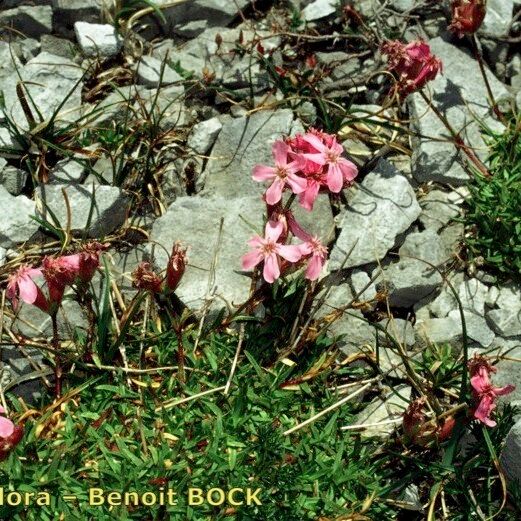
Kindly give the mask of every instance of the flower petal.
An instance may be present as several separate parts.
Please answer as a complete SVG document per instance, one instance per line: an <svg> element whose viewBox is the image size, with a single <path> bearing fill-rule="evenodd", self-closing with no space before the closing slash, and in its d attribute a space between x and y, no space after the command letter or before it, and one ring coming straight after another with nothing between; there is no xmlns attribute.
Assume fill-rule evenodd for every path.
<svg viewBox="0 0 521 521"><path fill-rule="evenodd" d="M265 232L265 239L275 242L278 240L283 231L284 225L279 221L275 221L271 220L266 223Z"/></svg>
<svg viewBox="0 0 521 521"><path fill-rule="evenodd" d="M338 161L338 163L343 175L344 180L349 181L353 181L358 174L358 170L355 164L343 158Z"/></svg>
<svg viewBox="0 0 521 521"><path fill-rule="evenodd" d="M329 189L334 193L338 193L342 190L343 184L343 176L339 166L336 164L330 164L328 169L327 178L327 184Z"/></svg>
<svg viewBox="0 0 521 521"><path fill-rule="evenodd" d="M317 151L322 152L327 150L327 148L325 144L315 135L313 134L307 133L303 136L303 140L312 145Z"/></svg>
<svg viewBox="0 0 521 521"><path fill-rule="evenodd" d="M267 190L266 193L266 202L270 205L274 205L278 203L281 199L283 189L286 183L282 179L276 178Z"/></svg>
<svg viewBox="0 0 521 521"><path fill-rule="evenodd" d="M277 253L282 257L287 260L291 262L296 262L300 260L303 254L300 245L277 245Z"/></svg>
<svg viewBox="0 0 521 521"><path fill-rule="evenodd" d="M278 262L277 256L273 253L265 257L264 267L263 272L263 276L267 283L273 283L280 275L280 268Z"/></svg>
<svg viewBox="0 0 521 521"><path fill-rule="evenodd" d="M288 156L289 147L283 140L278 140L274 142L272 147L272 151L276 164L282 165L286 165Z"/></svg>
<svg viewBox="0 0 521 521"><path fill-rule="evenodd" d="M275 172L276 172L275 168L263 165L257 165L253 168L252 177L253 179L260 182L273 179L276 175Z"/></svg>
<svg viewBox="0 0 521 521"><path fill-rule="evenodd" d="M307 187L307 180L294 174L288 174L286 182L290 187L294 194L298 194L302 193Z"/></svg>
<svg viewBox="0 0 521 521"><path fill-rule="evenodd" d="M38 294L38 289L35 283L30 277L27 276L20 279L18 285L19 292L19 296L21 300L28 304L32 304L36 301Z"/></svg>
<svg viewBox="0 0 521 521"><path fill-rule="evenodd" d="M4 417L0 417L0 437L3 438L7 438L11 436L13 434L14 430L14 423L10 420L9 419Z"/></svg>
<svg viewBox="0 0 521 521"><path fill-rule="evenodd" d="M507 395L514 391L516 387L514 386L516 385L509 384L507 385L499 388L495 387L493 389L494 394L498 396L502 396Z"/></svg>
<svg viewBox="0 0 521 521"><path fill-rule="evenodd" d="M260 251L252 251L246 254L242 258L242 268L245 270L249 270L253 268L263 260L263 256Z"/></svg>
<svg viewBox="0 0 521 521"><path fill-rule="evenodd" d="M310 260L307 267L305 275L307 279L312 281L317 279L320 275L324 262L322 258L318 255L313 255Z"/></svg>

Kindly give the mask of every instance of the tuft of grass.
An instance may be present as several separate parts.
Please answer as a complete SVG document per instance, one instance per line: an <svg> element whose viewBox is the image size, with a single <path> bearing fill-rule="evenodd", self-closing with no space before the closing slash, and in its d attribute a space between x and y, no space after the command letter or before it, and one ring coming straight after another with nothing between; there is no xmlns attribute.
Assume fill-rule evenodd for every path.
<svg viewBox="0 0 521 521"><path fill-rule="evenodd" d="M504 133L500 134L489 132L490 144L489 169L493 177L487 178L477 173L469 187L472 195L467 200L467 210L464 218L468 231L465 239L471 258L483 262L501 275L520 279L521 273L521 116L512 118Z"/></svg>

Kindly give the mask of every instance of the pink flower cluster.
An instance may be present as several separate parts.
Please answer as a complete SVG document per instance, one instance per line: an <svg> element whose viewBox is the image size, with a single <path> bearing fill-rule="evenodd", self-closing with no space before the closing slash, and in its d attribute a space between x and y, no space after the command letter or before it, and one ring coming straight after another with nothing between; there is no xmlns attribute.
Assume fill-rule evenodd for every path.
<svg viewBox="0 0 521 521"><path fill-rule="evenodd" d="M515 390L515 386L510 384L503 387L495 387L490 380L490 375L498 370L489 363L487 359L480 355L476 355L468 364L473 397L477 405L473 410L474 417L489 427L494 427L497 423L489 417L496 407L495 402L499 396L507 395Z"/></svg>
<svg viewBox="0 0 521 521"><path fill-rule="evenodd" d="M0 416L0 462L6 459L10 452L21 440L23 436L23 429L20 425L15 425L12 421L4 416ZM2 415L6 414L4 408L0 405L0 414Z"/></svg>
<svg viewBox="0 0 521 521"><path fill-rule="evenodd" d="M36 268L26 265L20 266L16 272L9 277L7 288L7 296L11 301L14 307L17 308L20 300L26 303L37 307L49 314L55 313L62 300L66 287L76 283L89 283L99 265L99 257L105 246L96 242L91 242L84 246L83 250L76 254L56 257L48 256L43 259L41 267ZM41 278L42 284L37 283Z"/></svg>
<svg viewBox="0 0 521 521"><path fill-rule="evenodd" d="M432 54L429 45L421 40L412 42L407 44L395 40L384 42L381 48L382 53L388 55L388 70L397 74L398 80L394 88L401 98L405 98L409 94L423 88L427 82L433 80L442 69L442 64L441 60Z"/></svg>
<svg viewBox="0 0 521 521"><path fill-rule="evenodd" d="M343 148L335 136L313 129L303 135L298 133L295 137L276 141L272 147L275 166L258 165L254 167L252 178L259 182L270 182L264 197L268 208L268 221L265 227L264 237L255 235L248 243L253 250L242 257L242 269L249 270L263 262L263 278L272 284L286 268L301 261L308 260L305 277L312 281L318 278L327 257L327 248L321 243L319 238L308 233L299 225L289 207L283 207L282 200L284 191L288 191L298 196L299 204L308 211L312 211L316 199L321 192L339 193L343 188L351 185L358 173L357 167L343 156ZM297 245L287 244L291 234L303 242Z"/></svg>

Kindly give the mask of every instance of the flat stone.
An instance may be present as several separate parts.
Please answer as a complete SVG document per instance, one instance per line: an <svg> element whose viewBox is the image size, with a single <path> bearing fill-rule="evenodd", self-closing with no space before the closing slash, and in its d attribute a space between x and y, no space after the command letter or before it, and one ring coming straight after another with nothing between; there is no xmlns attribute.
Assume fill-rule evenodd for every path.
<svg viewBox="0 0 521 521"><path fill-rule="evenodd" d="M17 69L21 69L22 65L19 59L16 54L15 49L11 47L7 42L0 41L0 91L3 90L5 81L10 78L15 74Z"/></svg>
<svg viewBox="0 0 521 521"><path fill-rule="evenodd" d="M89 236L95 238L101 238L115 230L124 223L127 214L129 210L127 197L120 188L109 186L61 185L45 185L38 187L37 194L41 200L38 207L38 216L55 226L57 225L46 208L50 208L63 229L67 223L67 209L62 191L65 189L71 208L71 231L76 232L86 231Z"/></svg>
<svg viewBox="0 0 521 521"><path fill-rule="evenodd" d="M500 335L507 338L517 336L521 336L521 310L507 309L495 309L487 313L487 318L493 329Z"/></svg>
<svg viewBox="0 0 521 521"><path fill-rule="evenodd" d="M493 384L500 387L510 384L515 385L515 390L508 395L502 397L502 401L510 403L514 405L521 405L521 372L519 369L519 362L512 360L504 359L500 359L496 365L497 371L493 376ZM497 336L493 346L497 348L494 354L505 355L514 359L521 359L521 337L509 339L504 339Z"/></svg>
<svg viewBox="0 0 521 521"><path fill-rule="evenodd" d="M0 221L0 246L6 248L10 248L20 243L26 242L35 234L38 229L39 225L32 217L35 212L35 202L22 195L15 197L10 194L3 186L0 186L0 207L5 209L12 208L16 208L16 211L4 212L3 218Z"/></svg>
<svg viewBox="0 0 521 521"><path fill-rule="evenodd" d="M230 305L242 303L248 298L251 278L242 273L241 256L248 251L247 242L255 233L242 221L243 217L262 234L264 207L263 202L257 196L246 196L231 200L227 197L179 197L168 209L166 213L155 221L152 229L151 240L164 247L155 247L155 264L162 269L166 268L167 257L176 241L180 241L188 250L189 264L176 293L186 305L195 310L201 310L204 306L208 285L208 281L212 274L210 270L218 243L218 234L221 218L225 219L217 259L214 282L211 287L216 293L210 308L214 310Z"/></svg>
<svg viewBox="0 0 521 521"><path fill-rule="evenodd" d="M38 38L42 35L52 32L53 27L52 22L52 7L45 5L38 6L22 6L11 9L0 11L0 35L7 35L12 33L4 29L2 26L11 27L29 37Z"/></svg>
<svg viewBox="0 0 521 521"><path fill-rule="evenodd" d="M233 118L222 118L223 127L212 150L211 157L203 174L206 179L204 193L211 195L215 194L224 197L235 197L243 195L261 195L266 189L264 183L258 183L252 180L251 175L253 167L257 164L273 164L271 147L273 143L284 135L289 134L293 120L293 112L288 109L273 111L263 111L256 113L249 117Z"/></svg>
<svg viewBox="0 0 521 521"><path fill-rule="evenodd" d="M354 270L351 274L350 281L351 289L354 297L357 297L359 301L369 302L373 300L376 296L376 287L367 273L361 270ZM371 308L375 306L374 301L371 305Z"/></svg>
<svg viewBox="0 0 521 521"><path fill-rule="evenodd" d="M109 24L97 24L79 21L74 24L75 35L82 52L87 56L96 56L109 57L117 55L121 48L122 42L114 26Z"/></svg>
<svg viewBox="0 0 521 521"><path fill-rule="evenodd" d="M420 260L428 262L437 266L447 260L444 246L438 234L429 228L421 232L415 232L408 234L399 250L399 255L401 259L405 259L414 257Z"/></svg>
<svg viewBox="0 0 521 521"><path fill-rule="evenodd" d="M495 338L495 334L489 327L485 318L472 312L465 310L464 313L467 334L470 339L478 343L485 348L491 345ZM456 322L457 326L461 328L461 318L459 310L454 310L449 313L448 317L453 319Z"/></svg>
<svg viewBox="0 0 521 521"><path fill-rule="evenodd" d="M458 303L453 292L445 281L440 294L432 302L427 305L431 313L436 317L441 318L445 317L453 310L458 309ZM460 286L464 281L464 277L463 273L456 273L451 276L449 274L449 281L457 293Z"/></svg>
<svg viewBox="0 0 521 521"><path fill-rule="evenodd" d="M338 269L343 265L347 267L358 266L381 260L395 244L398 235L407 230L420 214L421 210L416 200L414 191L407 179L385 160L380 160L374 171L366 176L352 197L340 224L341 231L336 243L332 250L330 260L330 270ZM344 260L352 247L353 249L345 264Z"/></svg>
<svg viewBox="0 0 521 521"><path fill-rule="evenodd" d="M183 81L183 77L168 65L158 59L151 56L146 55L141 57L140 61L136 64L135 68L138 84L145 85L145 86L155 88L159 86L164 86Z"/></svg>
<svg viewBox="0 0 521 521"><path fill-rule="evenodd" d="M301 17L308 22L318 20L324 18L333 14L337 11L338 3L334 0L315 0L304 8L301 13Z"/></svg>
<svg viewBox="0 0 521 521"><path fill-rule="evenodd" d="M446 225L450 221L459 214L460 208L454 200L453 192L444 192L440 190L431 190L426 196L419 200L422 211L419 219L425 228L437 231Z"/></svg>
<svg viewBox="0 0 521 521"><path fill-rule="evenodd" d="M458 296L461 302L463 308L471 311L479 315L484 315L485 309L485 304L488 297L489 288L478 280L474 278L472 279L468 279L462 282L458 289Z"/></svg>
<svg viewBox="0 0 521 521"><path fill-rule="evenodd" d="M84 164L73 159L65 159L58 162L51 172L50 177L50 183L55 184L75 184L80 183L85 176L86 169Z"/></svg>
<svg viewBox="0 0 521 521"><path fill-rule="evenodd" d="M521 420L518 420L510 430L505 439L505 441L500 458L501 467L509 481L521 486Z"/></svg>
<svg viewBox="0 0 521 521"><path fill-rule="evenodd" d="M203 121L197 124L193 127L186 144L196 152L203 155L209 151L215 142L222 128L222 124L219 119L219 118L215 117L208 120Z"/></svg>
<svg viewBox="0 0 521 521"><path fill-rule="evenodd" d="M478 156L486 149L477 119L497 130L502 127L491 115L486 90L476 60L460 49L438 37L429 41L432 52L443 61L444 73L438 75L434 81L429 82L430 96L434 104L447 118L456 132L460 132L465 142L476 149ZM415 93L408 97L413 129L420 134L432 138L442 138L441 142L425 138L419 138L413 152L413 174L418 182L436 181L444 184L459 185L464 184L470 179L463 166L467 159L454 148L449 146L446 141L447 130L437 117L427 105L420 94ZM509 94L504 86L488 69L487 74L493 91L497 100L509 98ZM469 78L476 78L476 81L469 82Z"/></svg>
<svg viewBox="0 0 521 521"><path fill-rule="evenodd" d="M33 115L38 122L38 112L34 109L35 105L45 120L50 119L55 111L59 109L59 114L55 121L59 123L74 121L79 115L79 110L81 103L82 76L84 72L74 62L68 59L42 52L37 57L30 60L20 69L20 75L25 84L25 88L30 94L27 100L33 111ZM5 106L5 113L18 125L23 129L28 129L29 125L19 102L16 92L16 85L19 81L18 77L14 75L5 82L4 92ZM61 106L65 99L65 103Z"/></svg>
<svg viewBox="0 0 521 521"><path fill-rule="evenodd" d="M514 4L513 0L488 0L486 7L486 15L480 28L479 31L496 36L506 36L513 17Z"/></svg>
<svg viewBox="0 0 521 521"><path fill-rule="evenodd" d="M374 399L362 412L357 415L353 424L378 423L383 421L396 419L397 423L391 423L369 427L359 431L362 437L376 437L385 438L392 434L401 423L400 419L410 402L412 389L408 386L402 385L396 387L392 390L388 389L384 396L380 396Z"/></svg>
<svg viewBox="0 0 521 521"><path fill-rule="evenodd" d="M184 126L188 124L188 117L186 108L182 102L184 91L183 85L172 85L167 87L163 87L156 89L147 89L140 92L138 96L141 99L135 102L135 109L138 114L142 112L142 106L144 106L146 113L155 115L157 123L161 130L165 131Z"/></svg>
<svg viewBox="0 0 521 521"><path fill-rule="evenodd" d="M37 349L29 347L22 347L18 345L3 345L1 355L1 365L0 374L2 388L5 393L11 393L16 396L22 398L27 404L36 404L40 398L43 388L41 377L51 378L52 369L45 365L44 358L41 351Z"/></svg>
<svg viewBox="0 0 521 521"><path fill-rule="evenodd" d="M71 59L75 56L77 49L76 45L70 41L66 39L57 37L53 35L43 35L40 40L41 46L41 51L66 58Z"/></svg>
<svg viewBox="0 0 521 521"><path fill-rule="evenodd" d="M0 182L10 194L15 195L19 195L22 191L25 185L28 175L25 171L17 168L13 166L4 166L2 169L0 164ZM0 163L4 160L0 157Z"/></svg>
<svg viewBox="0 0 521 521"><path fill-rule="evenodd" d="M510 283L510 284L503 286L499 288L499 294L495 304L501 309L510 309L521 310L521 286L518 284Z"/></svg>
<svg viewBox="0 0 521 521"><path fill-rule="evenodd" d="M79 21L96 24L101 22L101 17L103 5L106 0L52 0L54 29L60 34L72 39L74 36L74 24Z"/></svg>

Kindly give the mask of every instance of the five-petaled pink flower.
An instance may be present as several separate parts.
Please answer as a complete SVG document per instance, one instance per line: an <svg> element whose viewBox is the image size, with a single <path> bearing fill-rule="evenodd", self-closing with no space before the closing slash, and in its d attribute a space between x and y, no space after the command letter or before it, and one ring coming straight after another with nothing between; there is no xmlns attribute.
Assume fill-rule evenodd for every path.
<svg viewBox="0 0 521 521"><path fill-rule="evenodd" d="M503 387L495 387L490 380L490 374L496 372L496 368L491 365L483 356L476 355L469 363L470 379L473 397L477 403L477 407L473 411L474 417L489 427L494 427L497 423L489 417L496 407L495 401L500 396L506 395L514 391L515 386L510 384Z"/></svg>
<svg viewBox="0 0 521 521"><path fill-rule="evenodd" d="M305 276L308 280L315 280L319 277L326 260L328 251L326 247L321 242L317 236L313 236L304 230L298 223L291 212L289 210L286 215L288 226L293 235L303 241L299 246L304 257L309 257L309 261L306 269Z"/></svg>
<svg viewBox="0 0 521 521"><path fill-rule="evenodd" d="M16 272L10 275L7 286L7 296L12 302L14 308L18 309L19 299L28 304L35 305L43 311L48 313L49 305L41 289L32 278L37 277L42 277L42 273L41 269L36 269L26 265L21 265Z"/></svg>
<svg viewBox="0 0 521 521"><path fill-rule="evenodd" d="M382 53L388 55L388 70L393 71L398 75L398 79L395 89L403 99L409 94L424 87L427 82L433 80L442 69L442 62L435 56L431 52L429 45L421 40L412 42L407 44L395 40L384 42L381 48Z"/></svg>
<svg viewBox="0 0 521 521"><path fill-rule="evenodd" d="M356 167L353 163L342 156L343 150L342 145L338 143L335 137L331 136L330 142L321 139L316 135L308 132L302 139L310 144L315 151L302 154L304 158L312 162L325 168L325 180L330 191L334 193L338 193L342 190L344 183L353 181L358 172ZM316 187L314 184L310 189L314 194ZM310 195L305 199L312 199L312 195Z"/></svg>
<svg viewBox="0 0 521 521"><path fill-rule="evenodd" d="M0 416L0 461L6 459L9 453L21 440L23 436L23 428L20 426L15 424L9 419L3 416ZM5 413L4 407L0 406L0 414L4 415Z"/></svg>
<svg viewBox="0 0 521 521"><path fill-rule="evenodd" d="M473 34L479 29L486 15L486 0L451 0L452 21L448 28L453 31L461 38L465 34Z"/></svg>
<svg viewBox="0 0 521 521"><path fill-rule="evenodd" d="M299 169L297 161L288 162L290 148L285 142L279 140L274 143L272 148L273 156L275 160L275 167L260 165L256 165L253 170L253 179L260 182L265 181L272 181L272 183L266 192L266 201L269 205L273 205L277 203L281 200L283 190L288 187L296 194L303 192L306 187L306 183L305 179L295 174Z"/></svg>
<svg viewBox="0 0 521 521"><path fill-rule="evenodd" d="M267 283L273 283L280 275L280 257L290 262L298 262L302 256L300 246L294 245L285 245L277 242L283 232L284 226L281 222L268 221L265 228L265 237L255 236L247 242L254 250L242 256L242 265L243 269L248 270L253 268L264 260L263 276Z"/></svg>

